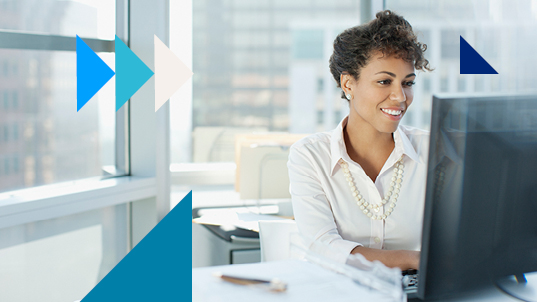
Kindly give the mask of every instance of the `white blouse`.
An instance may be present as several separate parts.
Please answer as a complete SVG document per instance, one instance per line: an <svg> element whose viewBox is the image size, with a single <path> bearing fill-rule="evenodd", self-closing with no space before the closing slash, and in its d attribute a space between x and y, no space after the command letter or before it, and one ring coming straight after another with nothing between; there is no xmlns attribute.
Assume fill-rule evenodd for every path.
<svg viewBox="0 0 537 302"><path fill-rule="evenodd" d="M362 167L351 159L346 150L343 133L348 117L345 117L335 130L311 135L298 141L291 147L288 164L290 185L294 215L300 233L309 247L316 240L340 252L331 255L334 260L344 263L352 250L357 246L364 246L372 248L393 250L397 249L420 250L423 214L425 195L429 138L429 132L411 127L400 125L394 135L395 147L374 182L366 174ZM384 220L374 220L366 216L358 206L339 163L340 158L346 161L357 189L366 201L371 204L381 204L384 195L388 190L391 180L395 163L403 155L404 172L397 204L392 214ZM391 202L380 208L378 214L383 215Z"/></svg>

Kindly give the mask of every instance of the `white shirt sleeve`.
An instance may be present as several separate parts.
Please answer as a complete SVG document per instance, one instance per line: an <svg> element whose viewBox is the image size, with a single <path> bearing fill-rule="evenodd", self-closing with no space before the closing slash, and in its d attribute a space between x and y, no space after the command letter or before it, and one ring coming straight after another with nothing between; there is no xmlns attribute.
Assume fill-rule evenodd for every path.
<svg viewBox="0 0 537 302"><path fill-rule="evenodd" d="M335 221L330 202L325 194L319 173L323 173L305 144L299 144L298 147L293 145L290 150L288 165L290 185L290 191L295 219L300 233L306 242L306 244L310 249L312 244L316 242L329 246L330 250L335 252L324 255L338 262L345 263L351 251L358 246L362 246L362 244L344 239L339 234L337 225Z"/></svg>

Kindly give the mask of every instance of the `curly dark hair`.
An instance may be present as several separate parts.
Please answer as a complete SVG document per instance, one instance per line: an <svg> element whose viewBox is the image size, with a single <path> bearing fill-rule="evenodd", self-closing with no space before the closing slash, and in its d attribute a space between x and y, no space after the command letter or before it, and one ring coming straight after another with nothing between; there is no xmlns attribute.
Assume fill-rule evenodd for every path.
<svg viewBox="0 0 537 302"><path fill-rule="evenodd" d="M361 68L368 64L369 60L373 54L378 51L382 52L384 56L394 56L414 64L415 69L433 71L423 53L427 50L427 45L419 42L408 21L401 16L389 10L385 10L377 13L375 19L365 24L347 29L338 35L333 43L334 49L329 61L330 70L337 83L337 87L341 87L340 78L341 74L351 74L357 81L359 76ZM346 99L343 91L342 98Z"/></svg>

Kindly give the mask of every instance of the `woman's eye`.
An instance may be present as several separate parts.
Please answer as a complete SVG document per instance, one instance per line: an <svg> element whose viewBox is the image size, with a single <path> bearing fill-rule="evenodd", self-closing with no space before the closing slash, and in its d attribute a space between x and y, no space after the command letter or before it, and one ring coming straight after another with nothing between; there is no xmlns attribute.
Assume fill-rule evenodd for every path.
<svg viewBox="0 0 537 302"><path fill-rule="evenodd" d="M378 81L379 84L386 85L391 83L391 80L387 79L389 80L384 80Z"/></svg>
<svg viewBox="0 0 537 302"><path fill-rule="evenodd" d="M405 85L409 87L413 86L415 83L414 81L408 81L410 82L406 82Z"/></svg>

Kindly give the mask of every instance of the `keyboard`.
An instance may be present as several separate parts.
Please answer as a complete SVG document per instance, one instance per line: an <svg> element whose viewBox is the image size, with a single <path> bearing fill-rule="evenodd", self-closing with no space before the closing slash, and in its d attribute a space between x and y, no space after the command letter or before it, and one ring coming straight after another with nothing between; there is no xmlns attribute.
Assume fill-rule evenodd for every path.
<svg viewBox="0 0 537 302"><path fill-rule="evenodd" d="M409 299L417 297L416 295L417 293L418 280L418 276L419 274L417 270L411 269L402 272L402 283L404 288L404 292L407 293L407 296Z"/></svg>

